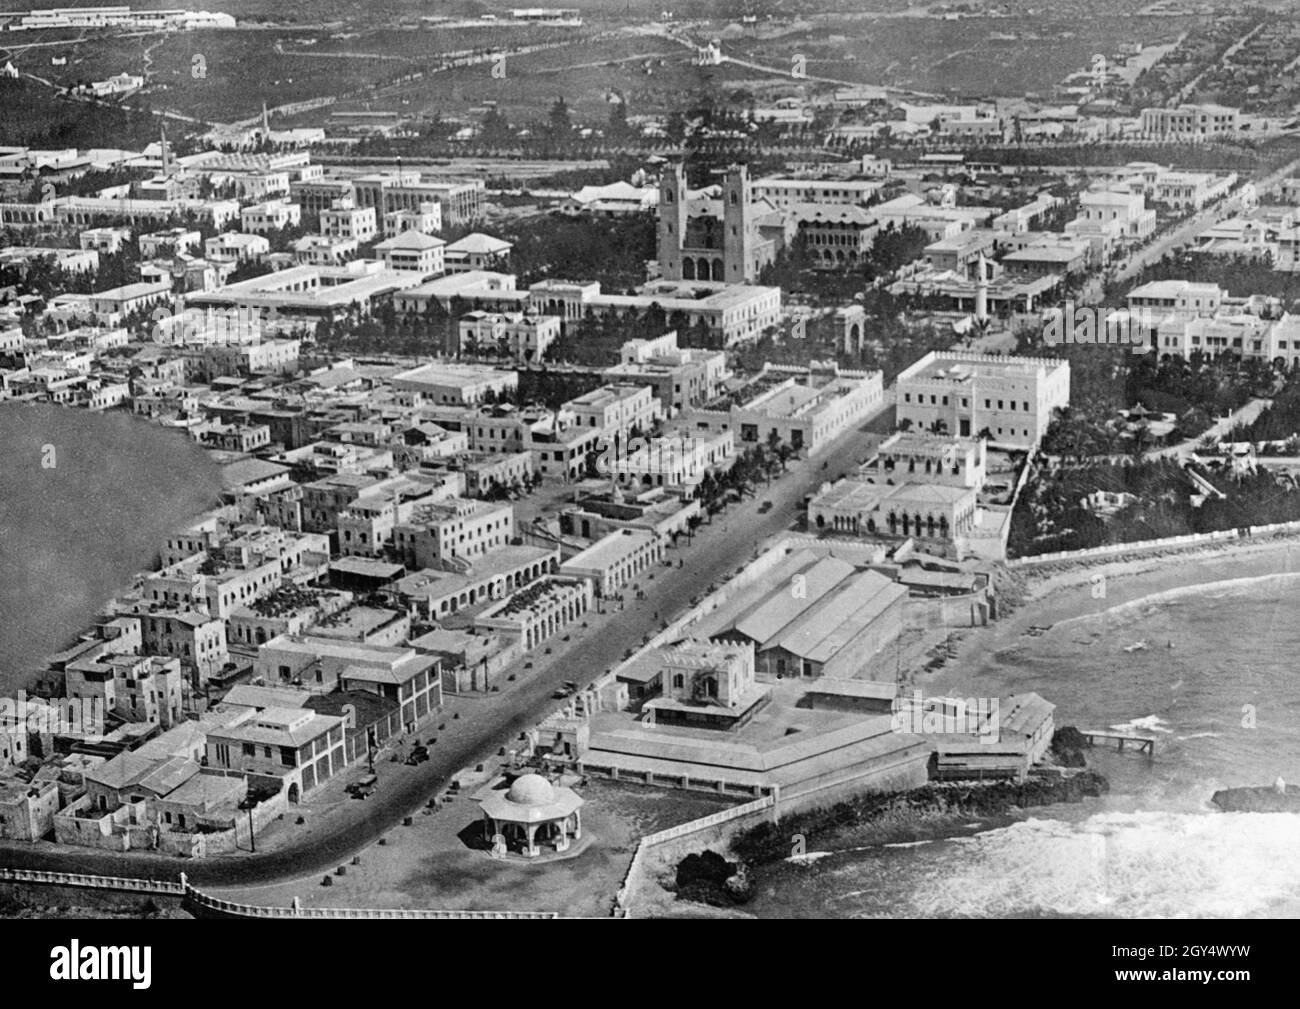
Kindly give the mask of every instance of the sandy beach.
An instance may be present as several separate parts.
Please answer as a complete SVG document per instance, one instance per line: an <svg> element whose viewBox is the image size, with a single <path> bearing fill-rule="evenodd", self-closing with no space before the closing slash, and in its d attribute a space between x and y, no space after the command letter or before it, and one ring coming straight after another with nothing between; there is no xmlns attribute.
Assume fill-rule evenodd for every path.
<svg viewBox="0 0 1300 1009"><path fill-rule="evenodd" d="M1017 573L1025 579L1026 599L1010 614L984 628L954 630L949 639L953 647L951 657L937 670L914 673L910 683L926 691L960 691L968 685L965 678L981 656L1007 647L1035 627L1047 628L1064 621L1125 607L1140 601L1153 602L1176 593L1204 591L1216 585L1275 577L1300 576L1300 536L1277 536L1256 541L1236 541L1191 549L1155 551L1109 559L1072 562L1053 562L1019 569Z"/></svg>

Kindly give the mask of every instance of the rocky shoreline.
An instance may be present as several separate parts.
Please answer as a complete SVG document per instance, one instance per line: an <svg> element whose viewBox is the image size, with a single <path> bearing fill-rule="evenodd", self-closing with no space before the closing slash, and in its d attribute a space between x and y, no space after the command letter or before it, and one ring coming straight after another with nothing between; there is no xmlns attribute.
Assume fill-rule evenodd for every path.
<svg viewBox="0 0 1300 1009"><path fill-rule="evenodd" d="M777 825L766 821L735 835L728 846L734 862L711 850L688 856L678 863L674 888L678 898L724 908L747 903L753 896L756 879L762 869L814 851L830 853L860 844L885 844L924 835L928 838L948 834L955 825L978 819L986 828L1005 824L1016 811L1060 803L1073 803L1102 796L1110 789L1105 776L1083 768L1085 743L1078 731L1066 726L1055 734L1051 750L1059 773L1031 777L1022 781L932 783L903 791L865 794L830 806L785 816Z"/></svg>
<svg viewBox="0 0 1300 1009"><path fill-rule="evenodd" d="M828 838L880 824L896 825L900 820L919 820L939 816L986 818L1003 816L1015 810L1099 797L1107 792L1110 785L1102 775L1086 770L1049 777L1034 777L1022 782L970 783L933 783L902 792L869 794L829 807L785 817L779 824L763 823L736 836L731 843L731 850L748 866L761 866L791 857L791 837Z"/></svg>
<svg viewBox="0 0 1300 1009"><path fill-rule="evenodd" d="M1240 787L1221 790L1214 793L1211 800L1218 809L1225 812L1300 812L1300 787L1292 785L1281 788L1274 786Z"/></svg>

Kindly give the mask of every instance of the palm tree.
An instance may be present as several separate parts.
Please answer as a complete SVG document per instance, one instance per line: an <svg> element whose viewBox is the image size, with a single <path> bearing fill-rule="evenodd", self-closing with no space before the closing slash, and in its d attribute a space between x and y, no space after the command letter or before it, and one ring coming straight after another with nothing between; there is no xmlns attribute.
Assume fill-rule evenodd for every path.
<svg viewBox="0 0 1300 1009"><path fill-rule="evenodd" d="M776 456L780 454L780 449L783 443L783 440L778 432L773 428L769 433L766 443L767 450L771 455Z"/></svg>

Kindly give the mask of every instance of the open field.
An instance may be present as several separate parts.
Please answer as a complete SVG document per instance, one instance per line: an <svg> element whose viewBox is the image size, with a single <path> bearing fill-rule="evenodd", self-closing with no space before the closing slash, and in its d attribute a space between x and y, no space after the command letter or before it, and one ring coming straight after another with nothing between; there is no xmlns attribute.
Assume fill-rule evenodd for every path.
<svg viewBox="0 0 1300 1009"><path fill-rule="evenodd" d="M742 32L733 37L721 34L724 53L767 65L788 68L795 53L806 57L809 75L941 93L1019 96L1027 92L1047 93L1070 72L1086 68L1095 52L1112 57L1123 43L1161 44L1175 40L1188 19L1164 17L1030 17L975 18L953 21L902 19L879 20L837 19L829 16L775 37L761 37Z"/></svg>
<svg viewBox="0 0 1300 1009"><path fill-rule="evenodd" d="M264 101L273 106L327 96L341 98L334 111L386 110L408 115L471 116L487 102L497 102L509 120L523 122L542 116L556 97L565 96L579 120L599 125L610 93L622 93L632 114L662 113L692 90L737 89L765 79L761 71L738 66L696 67L687 44L720 37L729 56L786 71L797 54L813 77L895 86L929 93L1017 95L1049 91L1069 72L1086 66L1097 51L1114 57L1122 43L1166 44L1180 37L1190 19L1166 16L1131 16L1138 5L1112 0L1081 17L1062 3L1035 5L1032 17L1016 2L1005 16L945 20L920 14L905 3L880 2L836 12L808 4L781 5L779 12L748 4L760 21L742 26L735 4L711 2L689 12L697 21L674 23L675 42L657 25L661 4L604 1L584 6L582 29L509 24L460 27L458 19L504 8L474 3L421 4L404 0L380 0L363 8L338 0L275 4L239 0L217 6L241 19L240 29L165 35L81 33L59 45L16 52L19 69L65 84L126 72L148 74L143 102L213 122L254 116ZM557 47L508 57L502 78L488 62L434 73L441 54L515 49L522 45ZM59 35L42 31L0 40L18 45L59 42ZM294 125L325 125L330 113L317 111L295 118ZM67 67L50 67L49 56L68 55ZM193 76L195 56L203 56L205 76ZM450 19L446 27L420 20L426 16ZM422 79L393 83L416 72Z"/></svg>
<svg viewBox="0 0 1300 1009"><path fill-rule="evenodd" d="M415 72L429 72L443 53L521 45L539 38L554 42L561 34L505 27L481 33L422 29L324 33L312 30L217 30L176 34L87 35L62 45L23 50L15 44L9 51L19 69L63 86L123 73L146 75L148 84L140 96L128 99L211 121L222 121L255 115L263 101L275 105L332 95L349 95ZM67 57L67 66L51 66L53 56ZM196 77L195 58L202 57L202 75Z"/></svg>
<svg viewBox="0 0 1300 1009"><path fill-rule="evenodd" d="M464 116L493 101L510 122L517 123L543 118L557 97L565 97L577 120L603 124L608 116L608 95L617 90L629 103L629 115L663 111L694 85L706 83L700 68L693 67L689 51L665 39L631 38L604 38L597 43L580 41L559 48L506 57L503 77L494 77L491 62L455 68L386 90L374 107L400 108L406 114L449 117ZM362 107L360 102L340 103L339 112Z"/></svg>

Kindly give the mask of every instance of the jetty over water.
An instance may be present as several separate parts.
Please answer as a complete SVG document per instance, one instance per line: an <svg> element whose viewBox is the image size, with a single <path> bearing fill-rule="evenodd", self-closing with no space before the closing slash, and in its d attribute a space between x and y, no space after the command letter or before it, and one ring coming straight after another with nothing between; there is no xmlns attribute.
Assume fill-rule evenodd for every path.
<svg viewBox="0 0 1300 1009"><path fill-rule="evenodd" d="M1145 752L1150 756L1154 757L1156 741L1155 737L1111 730L1099 730L1079 729L1080 733L1090 745L1095 745L1098 740L1106 742L1117 741L1117 751L1122 752L1127 744L1133 747L1139 752Z"/></svg>

